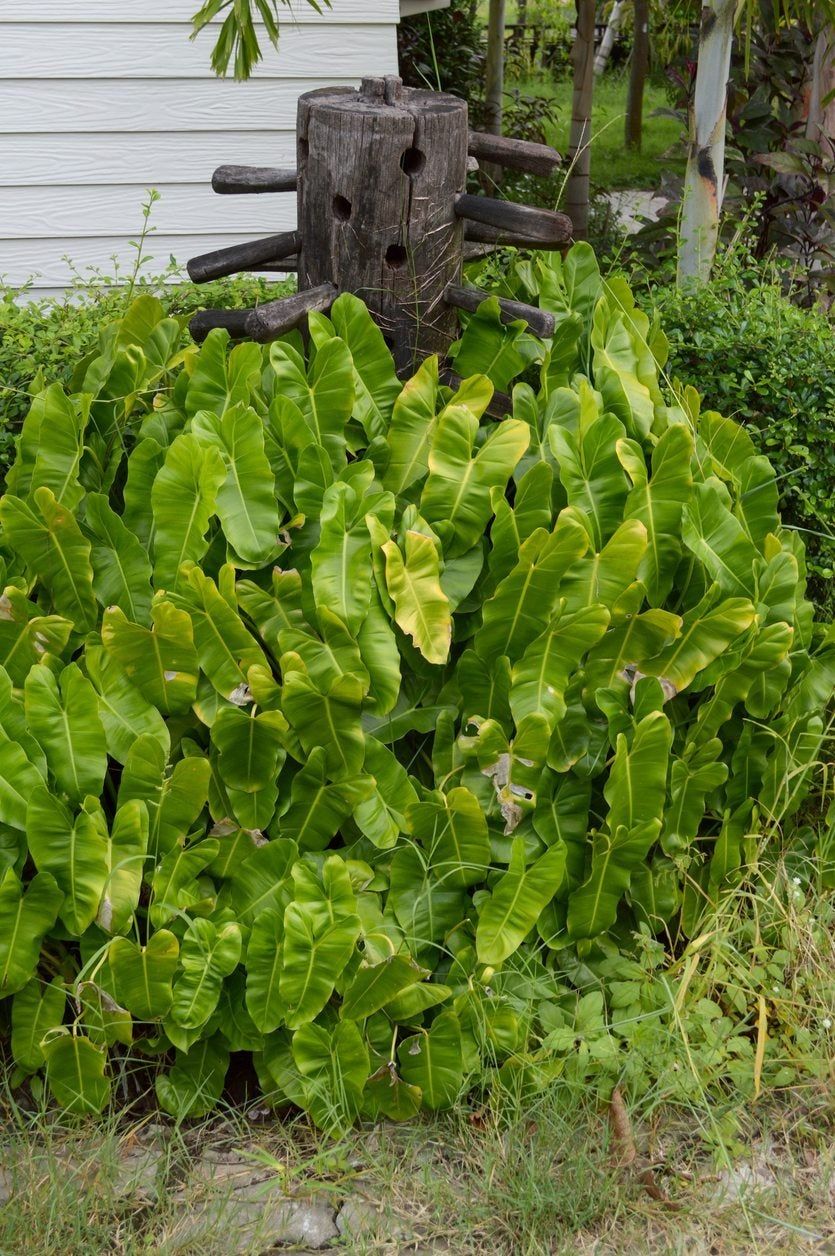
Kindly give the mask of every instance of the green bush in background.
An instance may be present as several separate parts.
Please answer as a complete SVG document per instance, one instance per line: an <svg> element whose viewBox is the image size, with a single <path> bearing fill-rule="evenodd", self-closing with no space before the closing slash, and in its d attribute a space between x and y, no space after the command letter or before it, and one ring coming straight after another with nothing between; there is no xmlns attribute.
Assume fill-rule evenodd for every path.
<svg viewBox="0 0 835 1256"><path fill-rule="evenodd" d="M643 301L659 310L669 343L668 375L697 384L707 406L714 407L742 422L758 449L772 461L778 480L784 524L798 529L805 540L814 599L827 619L835 614L835 334L830 315L818 308L803 309L790 300L791 270L785 266L741 260L732 254L720 265L708 286L689 292L669 284L652 286Z"/></svg>
<svg viewBox="0 0 835 1256"><path fill-rule="evenodd" d="M57 383L38 393L26 418L0 510L4 591L0 636L0 1008L9 1018L18 1081L43 1073L52 1096L75 1113L101 1110L111 1099L113 1072L154 1065L158 1102L178 1118L203 1114L220 1099L232 1052L250 1052L269 1101L299 1106L330 1131L358 1117L401 1119L497 1088L524 1094L560 1077L643 1093L658 1084L658 1026L680 1014L673 987L695 976L676 960L791 835L818 768L835 677L835 642L805 599L803 541L780 526L774 472L738 425L660 387L666 341L620 280L603 281L588 245L528 264L523 277L558 318L553 341L540 343L486 300L453 351L460 387L444 387L431 358L404 385L364 304L347 294L311 321L308 347L297 334L266 348L213 332L201 349L181 347L181 325L148 295L102 332L97 350L77 364L70 395ZM825 1073L825 1030L743 993L732 978L697 1011L688 1048L704 1069L664 1076L665 1094L680 1099L719 1075L743 1093ZM513 394L513 417L489 418L495 391ZM759 983L774 938L757 922Z"/></svg>
<svg viewBox="0 0 835 1256"><path fill-rule="evenodd" d="M124 316L134 297L144 294L158 298L169 315L179 319L183 330L181 345L191 342L185 327L192 314L207 307L245 308L292 290L293 281L275 282L249 275L202 286L181 282L178 273L173 271L155 277L145 276L130 283L130 276L78 278L61 299L26 300L26 289L0 288L0 476L4 474L14 455L13 442L31 402L32 384L38 374L46 381L69 384L80 359L96 348L102 327Z"/></svg>

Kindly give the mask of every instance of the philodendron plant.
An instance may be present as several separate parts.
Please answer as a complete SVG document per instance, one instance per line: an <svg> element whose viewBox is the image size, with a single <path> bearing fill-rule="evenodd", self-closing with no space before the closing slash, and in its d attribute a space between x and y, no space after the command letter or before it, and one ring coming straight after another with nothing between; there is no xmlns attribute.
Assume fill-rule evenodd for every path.
<svg viewBox="0 0 835 1256"><path fill-rule="evenodd" d="M70 396L55 384L34 397L0 507L4 591L0 612L0 993L18 1079L44 1072L52 1096L73 1111L99 1110L109 1101L112 1075L155 1062L158 1102L177 1117L205 1113L221 1097L231 1052L251 1052L265 1095L337 1130L360 1116L398 1118L451 1105L465 1089L546 1082L565 1063L550 1047L574 1021L575 986L643 934L691 937L707 905L742 878L762 833L788 821L807 791L835 678L835 641L805 601L803 544L777 518L774 472L738 425L660 387L665 343L619 280L602 281L589 248L582 245L538 264L540 299L558 314L555 338L544 345L486 301L456 345L457 387L441 385L435 358L401 384L382 337L360 300L341 295L328 318L312 314L308 347L295 335L264 348L212 332L201 349L179 350L181 326L143 296L79 366ZM512 416L492 418L494 391L512 390Z"/></svg>

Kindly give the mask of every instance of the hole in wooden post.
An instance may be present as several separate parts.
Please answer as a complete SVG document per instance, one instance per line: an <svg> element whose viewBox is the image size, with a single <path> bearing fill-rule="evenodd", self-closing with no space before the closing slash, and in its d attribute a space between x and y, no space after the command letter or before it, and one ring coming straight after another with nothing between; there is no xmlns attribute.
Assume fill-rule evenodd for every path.
<svg viewBox="0 0 835 1256"><path fill-rule="evenodd" d="M406 265L408 258L407 249L401 245L392 245L386 250L385 260L386 264L390 269L397 270L402 269Z"/></svg>
<svg viewBox="0 0 835 1256"><path fill-rule="evenodd" d="M425 165L426 160L425 155L422 151L415 147L410 147L403 153L400 163L402 169L407 176L411 177L419 173Z"/></svg>
<svg viewBox="0 0 835 1256"><path fill-rule="evenodd" d="M351 202L346 198L340 195L336 195L333 200L333 210L334 216L338 221L346 222L351 218L352 210Z"/></svg>
<svg viewBox="0 0 835 1256"><path fill-rule="evenodd" d="M306 161L309 156L309 143L305 138L300 138L298 142L298 156L301 161Z"/></svg>

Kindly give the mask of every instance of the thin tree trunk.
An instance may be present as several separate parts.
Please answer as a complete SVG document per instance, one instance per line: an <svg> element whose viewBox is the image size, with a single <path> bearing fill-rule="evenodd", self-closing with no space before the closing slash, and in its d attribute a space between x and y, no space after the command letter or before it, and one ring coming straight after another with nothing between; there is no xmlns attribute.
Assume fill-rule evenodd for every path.
<svg viewBox="0 0 835 1256"><path fill-rule="evenodd" d="M490 0L489 11L485 95L485 129L490 133L500 135L502 131L504 76L504 41L506 0Z"/></svg>
<svg viewBox="0 0 835 1256"><path fill-rule="evenodd" d="M708 0L702 11L694 105L691 111L689 149L681 216L678 258L678 282L706 283L709 279L716 250L724 181L724 163L727 93L737 0Z"/></svg>
<svg viewBox="0 0 835 1256"><path fill-rule="evenodd" d="M490 0L489 9L485 91L485 131L501 136L503 128L503 108L505 45L504 39L505 29L506 0ZM503 169L495 163L481 162L482 186L488 191L498 186L502 180Z"/></svg>
<svg viewBox="0 0 835 1256"><path fill-rule="evenodd" d="M626 0L614 0L609 20L594 61L594 76L600 76L606 69L622 19L626 4Z"/></svg>
<svg viewBox="0 0 835 1256"><path fill-rule="evenodd" d="M575 239L585 239L588 232L591 143L591 126L594 77L593 73L596 0L576 0L576 33L572 51L573 78L572 116L568 157L571 167L567 182L566 210L573 223Z"/></svg>
<svg viewBox="0 0 835 1256"><path fill-rule="evenodd" d="M821 145L822 156L831 161L835 155L835 73L835 29L826 26L817 36L811 70L811 78L806 121L806 138Z"/></svg>
<svg viewBox="0 0 835 1256"><path fill-rule="evenodd" d="M649 63L649 0L634 0L634 25L633 44L625 121L625 143L627 148L640 151L642 143L643 108L644 92Z"/></svg>
<svg viewBox="0 0 835 1256"><path fill-rule="evenodd" d="M528 0L518 0L517 7L517 20L518 24L524 27L527 23L527 18Z"/></svg>

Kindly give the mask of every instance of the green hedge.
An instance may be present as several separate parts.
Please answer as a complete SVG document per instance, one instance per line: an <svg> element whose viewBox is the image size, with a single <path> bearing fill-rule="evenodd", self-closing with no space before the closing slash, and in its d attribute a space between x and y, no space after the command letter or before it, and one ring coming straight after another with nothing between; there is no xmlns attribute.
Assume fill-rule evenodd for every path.
<svg viewBox="0 0 835 1256"><path fill-rule="evenodd" d="M81 280L68 289L62 299L27 300L26 289L0 286L0 476L4 474L14 455L13 443L31 403L32 383L39 371L45 381L69 384L78 362L96 348L102 327L123 317L133 300L140 295L156 296L161 301L167 314L180 319L184 327L191 315L201 309L214 306L242 308L280 295L292 286L293 281L274 282L249 275L200 286L189 283L171 283L171 272L130 285L112 286L106 278ZM190 340L184 331L183 344Z"/></svg>
<svg viewBox="0 0 835 1256"><path fill-rule="evenodd" d="M714 408L744 423L761 452L771 460L778 478L784 526L798 528L806 544L813 596L821 610L830 618L835 608L832 578L835 567L835 335L830 318L823 310L798 308L784 293L788 275L770 264L742 263L733 257L722 265L708 288L684 293L671 285L654 286L643 302L659 311L669 343L668 375L699 387L706 408Z"/></svg>

